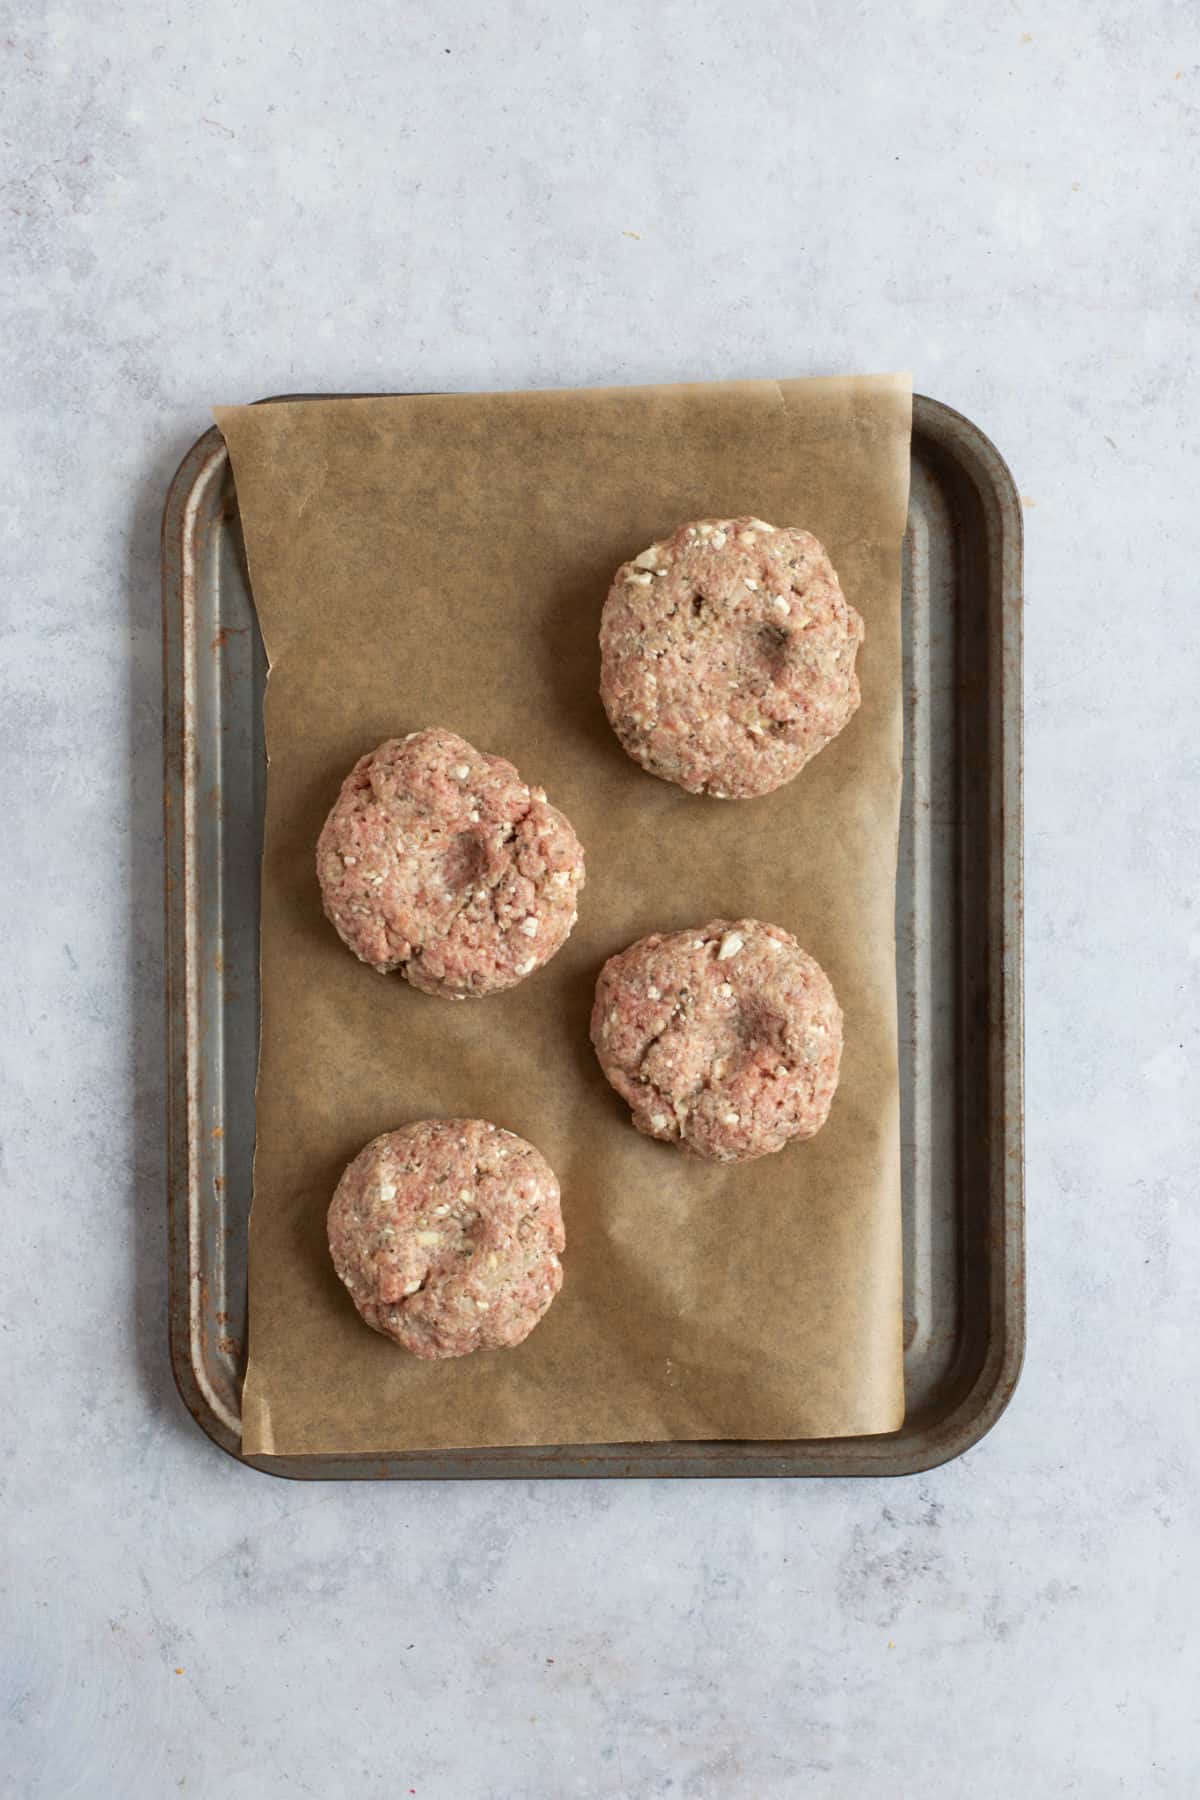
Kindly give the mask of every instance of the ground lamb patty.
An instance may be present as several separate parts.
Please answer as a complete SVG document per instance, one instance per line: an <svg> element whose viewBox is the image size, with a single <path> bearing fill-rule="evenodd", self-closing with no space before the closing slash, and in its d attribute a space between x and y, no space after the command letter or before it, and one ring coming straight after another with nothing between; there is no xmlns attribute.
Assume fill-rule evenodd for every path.
<svg viewBox="0 0 1200 1800"><path fill-rule="evenodd" d="M601 622L601 696L614 731L628 754L651 773L692 791L726 799L766 794L793 778L846 724L860 703L855 657L865 632L862 617L845 599L826 551L809 532L743 517L689 522L618 569L606 601Z"/></svg>
<svg viewBox="0 0 1200 1800"><path fill-rule="evenodd" d="M742 1161L777 1151L792 1139L811 1137L825 1123L837 1085L842 1046L842 1014L827 975L785 929L745 918L645 938L610 959L600 972L590 1032L605 1076L631 1106L636 1129L713 1161Z"/></svg>
<svg viewBox="0 0 1200 1800"><path fill-rule="evenodd" d="M415 988L460 1000L507 989L546 963L565 942L577 918L577 898L584 882L584 853L567 819L547 801L544 789L527 785L509 761L478 751L452 731L432 727L387 741L360 759L344 782L317 843L317 870L326 913L351 951L382 973L400 971Z"/></svg>
<svg viewBox="0 0 1200 1800"><path fill-rule="evenodd" d="M561 1287L564 1236L558 1180L540 1153L524 1139L481 1119L422 1120L376 1138L359 1153L343 1173L328 1211L328 1239L335 1268L365 1323L422 1359L440 1359L521 1343L543 1316Z"/></svg>

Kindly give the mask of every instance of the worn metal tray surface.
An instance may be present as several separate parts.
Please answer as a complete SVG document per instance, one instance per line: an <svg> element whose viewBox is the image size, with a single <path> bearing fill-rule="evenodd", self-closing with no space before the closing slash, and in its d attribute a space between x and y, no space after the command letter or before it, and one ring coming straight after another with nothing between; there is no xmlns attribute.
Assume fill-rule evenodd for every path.
<svg viewBox="0 0 1200 1800"><path fill-rule="evenodd" d="M911 500L904 558L906 749L896 913L903 1140L906 1425L897 1433L867 1438L759 1442L680 1442L245 1459L275 1474L306 1478L895 1475L931 1468L972 1446L998 1418L1019 1377L1024 1329L1021 953L1021 517L1011 475L980 430L944 404L914 399ZM267 668L252 605L231 475L222 437L212 429L187 453L170 489L164 516L165 778L169 1103L170 1335L174 1374L188 1411L221 1447L240 1457L240 1398L247 1332L246 1259L258 1028L259 867L266 772L261 707Z"/></svg>

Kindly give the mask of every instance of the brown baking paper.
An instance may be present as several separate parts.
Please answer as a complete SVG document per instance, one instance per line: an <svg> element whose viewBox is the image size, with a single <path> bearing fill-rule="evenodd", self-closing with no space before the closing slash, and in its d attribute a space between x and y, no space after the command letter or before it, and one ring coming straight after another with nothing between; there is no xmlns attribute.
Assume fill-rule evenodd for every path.
<svg viewBox="0 0 1200 1800"><path fill-rule="evenodd" d="M244 1450L280 1454L675 1439L765 1439L889 1432L902 1422L901 1255L893 906L901 759L900 553L907 503L911 394L906 376L680 387L278 403L216 412L230 449L256 605L272 668L265 707L269 765L261 915L262 1028L250 1258L250 1358L244 1393ZM813 530L829 549L847 595L867 620L859 714L796 781L770 797L726 803L689 795L642 772L620 749L597 698L599 615L614 568L688 517L748 514ZM461 1006L424 995L355 961L323 917L314 868L315 839L346 771L376 742L434 723L511 760L570 817L587 851L587 883L576 930L558 957L512 992ZM743 1167L711 1166L639 1136L599 1070L587 1036L594 981L603 959L645 933L746 914L787 926L828 971L845 1011L845 1056L830 1121L817 1138ZM486 1117L530 1139L560 1177L567 1236L564 1289L543 1322L519 1349L422 1363L364 1327L334 1275L325 1241L325 1210L342 1167L376 1133L428 1115Z"/></svg>

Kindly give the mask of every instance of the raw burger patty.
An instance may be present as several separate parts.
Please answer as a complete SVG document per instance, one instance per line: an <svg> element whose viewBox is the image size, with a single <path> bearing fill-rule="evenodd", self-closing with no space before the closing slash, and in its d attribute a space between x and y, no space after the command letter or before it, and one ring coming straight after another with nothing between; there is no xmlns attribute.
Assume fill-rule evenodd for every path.
<svg viewBox="0 0 1200 1800"><path fill-rule="evenodd" d="M600 974L591 1024L592 1040L606 1077L631 1106L637 1129L713 1161L746 1161L780 1149L791 1139L811 1137L825 1123L837 1084L842 1047L842 1014L830 982L816 961L781 927L746 919L645 938L609 960Z"/></svg>
<svg viewBox="0 0 1200 1800"><path fill-rule="evenodd" d="M481 1120L436 1119L417 1122L374 1139L351 1162L340 1179L328 1212L328 1238L335 1269L365 1323L423 1359L440 1359L521 1343L543 1316L561 1286L564 1237L558 1180L540 1153L521 1137Z"/></svg>
<svg viewBox="0 0 1200 1800"><path fill-rule="evenodd" d="M828 556L811 533L746 517L686 524L618 569L605 604L601 627L601 696L614 730L629 755L653 775L719 798L745 798L770 792L789 780L847 724L861 700L854 659L865 630L860 614L845 600Z"/></svg>
<svg viewBox="0 0 1200 1800"><path fill-rule="evenodd" d="M564 943L576 920L578 894L584 883L584 853L567 819L505 759L479 752L455 733L435 727L387 741L360 759L344 782L317 843L317 870L326 913L350 950L384 974L398 969L419 990L461 999L507 989L546 963Z"/></svg>

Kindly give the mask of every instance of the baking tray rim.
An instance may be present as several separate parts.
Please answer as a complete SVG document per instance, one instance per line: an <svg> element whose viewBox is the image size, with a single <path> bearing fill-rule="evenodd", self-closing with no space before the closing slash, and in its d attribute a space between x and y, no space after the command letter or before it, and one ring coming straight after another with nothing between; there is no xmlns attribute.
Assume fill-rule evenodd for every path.
<svg viewBox="0 0 1200 1800"><path fill-rule="evenodd" d="M1012 1398L1024 1363L1025 1335L1021 631L1023 522L1014 478L994 444L970 419L941 401L913 394L913 438L957 466L989 514L988 593L999 600L993 640L998 668L988 687L999 697L999 946L992 960L1002 972L1001 1007L991 1016L988 1036L1001 1081L1002 1197L998 1254L994 1242L988 1265L990 1321L986 1352L972 1382L945 1413L912 1431L834 1439L648 1441L607 1445L511 1446L385 1453L249 1456L240 1449L240 1422L207 1379L193 1331L197 1211L194 1125L188 1106L188 1069L198 1049L189 989L184 795L190 724L187 692L173 693L175 631L181 632L196 571L189 531L197 495L227 454L221 432L213 425L187 450L169 486L162 520L165 918L166 957L169 1328L171 1368L180 1399L203 1432L236 1461L285 1479L514 1479L898 1476L927 1472L965 1453L992 1429ZM305 395L272 396L273 401L351 396ZM997 907L994 877L989 879L989 903Z"/></svg>

